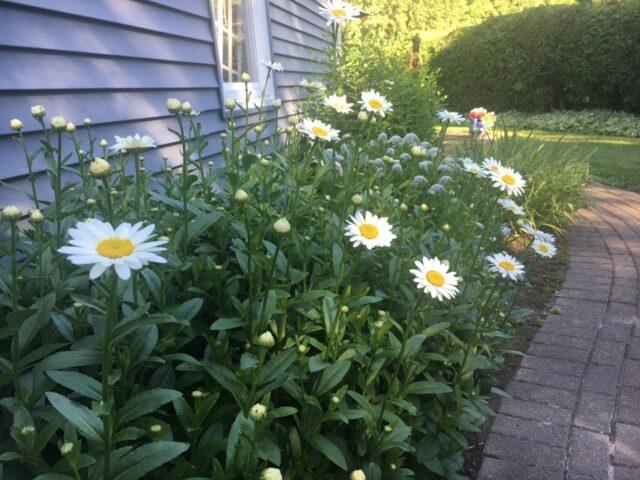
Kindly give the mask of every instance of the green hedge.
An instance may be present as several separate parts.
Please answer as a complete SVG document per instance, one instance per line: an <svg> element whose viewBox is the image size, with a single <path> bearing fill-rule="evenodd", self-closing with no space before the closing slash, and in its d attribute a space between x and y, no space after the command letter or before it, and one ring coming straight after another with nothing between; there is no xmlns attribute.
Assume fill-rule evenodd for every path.
<svg viewBox="0 0 640 480"><path fill-rule="evenodd" d="M448 44L432 59L432 64L440 69L439 80L453 107L464 109L479 104L498 110L546 111L554 109L604 108L640 112L640 51L636 48L640 41L640 1L621 1L616 3L560 5L535 8L516 14L493 18L480 25L456 31L450 38Z"/></svg>

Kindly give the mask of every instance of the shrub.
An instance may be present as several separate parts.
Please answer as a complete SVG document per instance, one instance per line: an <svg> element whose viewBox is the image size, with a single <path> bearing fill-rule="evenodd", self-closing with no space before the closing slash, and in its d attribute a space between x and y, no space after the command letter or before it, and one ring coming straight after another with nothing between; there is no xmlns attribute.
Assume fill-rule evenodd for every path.
<svg viewBox="0 0 640 480"><path fill-rule="evenodd" d="M581 4L543 7L491 19L480 25L456 31L446 45L433 59L433 65L440 69L439 81L451 104L459 108L466 108L479 103L490 105L498 110L547 111L553 109L604 108L640 112L640 55L635 47L640 41L640 4L634 0L599 4Z"/></svg>
<svg viewBox="0 0 640 480"><path fill-rule="evenodd" d="M537 114L512 111L501 113L499 117L501 122L510 127L529 130L539 130L555 132L563 132L596 135L606 135L628 137L640 137L640 116L622 112L617 112L606 110L589 110L585 111L558 111Z"/></svg>

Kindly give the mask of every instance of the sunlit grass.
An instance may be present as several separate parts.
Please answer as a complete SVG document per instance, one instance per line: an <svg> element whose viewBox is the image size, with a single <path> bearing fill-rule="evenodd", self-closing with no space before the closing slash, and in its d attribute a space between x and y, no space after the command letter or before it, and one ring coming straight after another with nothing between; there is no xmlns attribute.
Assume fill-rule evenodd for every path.
<svg viewBox="0 0 640 480"><path fill-rule="evenodd" d="M589 163L590 170L593 180L610 185L640 192L640 138L574 134L539 131L529 131L523 130L518 133L522 136L531 136L532 140L541 143L558 143L558 148L574 149L585 157ZM464 127L451 127L447 132L454 136L463 136L468 134L468 129Z"/></svg>

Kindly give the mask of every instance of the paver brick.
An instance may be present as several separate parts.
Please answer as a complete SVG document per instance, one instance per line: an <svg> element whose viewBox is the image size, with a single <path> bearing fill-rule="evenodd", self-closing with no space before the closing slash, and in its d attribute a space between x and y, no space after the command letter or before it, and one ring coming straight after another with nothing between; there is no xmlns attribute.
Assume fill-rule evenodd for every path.
<svg viewBox="0 0 640 480"><path fill-rule="evenodd" d="M623 385L635 387L640 387L640 360L627 359L624 366Z"/></svg>
<svg viewBox="0 0 640 480"><path fill-rule="evenodd" d="M610 322L604 324L599 334L600 338L604 338L614 340L625 342L628 340L631 335L633 325L625 323L619 322Z"/></svg>
<svg viewBox="0 0 640 480"><path fill-rule="evenodd" d="M571 434L567 468L569 472L585 475L594 476L597 478L607 478L608 468L609 446L609 439L608 435L592 432L585 430L573 428Z"/></svg>
<svg viewBox="0 0 640 480"><path fill-rule="evenodd" d="M622 364L624 358L626 343L599 337L596 341L595 347L591 358L591 362L601 365L617 366Z"/></svg>
<svg viewBox="0 0 640 480"><path fill-rule="evenodd" d="M617 421L632 424L640 424L640 389L622 385L621 392L616 418Z"/></svg>
<svg viewBox="0 0 640 480"><path fill-rule="evenodd" d="M590 338L584 338L551 333L546 333L539 330L535 335L532 341L536 343L541 343L547 345L554 345L564 347L570 349L576 349L590 350L594 341Z"/></svg>
<svg viewBox="0 0 640 480"><path fill-rule="evenodd" d="M578 405L575 413L574 424L579 427L591 430L596 430L608 434L611 430L611 421L614 413L615 403L615 396L607 395L594 392L586 392L582 392L578 400Z"/></svg>
<svg viewBox="0 0 640 480"><path fill-rule="evenodd" d="M640 469L633 469L620 466L614 466L614 473L613 480L640 480Z"/></svg>
<svg viewBox="0 0 640 480"><path fill-rule="evenodd" d="M571 410L556 406L542 404L534 402L512 398L503 398L499 410L500 412L508 415L536 421L551 423L559 425L569 425L571 418Z"/></svg>
<svg viewBox="0 0 640 480"><path fill-rule="evenodd" d="M548 405L554 405L569 409L573 408L577 400L577 392L550 387L542 386L515 380L512 380L507 387L507 393L516 398L533 401Z"/></svg>
<svg viewBox="0 0 640 480"><path fill-rule="evenodd" d="M561 426L545 422L532 421L514 417L510 417L499 413L494 420L492 431L503 435L553 446L564 447L569 429L567 426Z"/></svg>
<svg viewBox="0 0 640 480"><path fill-rule="evenodd" d="M486 457L476 480L564 480L562 472L555 472L498 459Z"/></svg>
<svg viewBox="0 0 640 480"><path fill-rule="evenodd" d="M580 378L575 376L571 376L555 372L547 372L529 369L520 367L516 373L515 378L522 381L525 381L541 385L565 389L577 391L580 386Z"/></svg>
<svg viewBox="0 0 640 480"><path fill-rule="evenodd" d="M584 369L584 365L583 363L566 360L542 357L531 355L527 355L520 361L520 366L531 369L562 373L567 375L580 376L582 375Z"/></svg>
<svg viewBox="0 0 640 480"><path fill-rule="evenodd" d="M565 453L564 448L539 444L500 435L495 433L491 433L486 442L483 453L490 456L519 463L525 465L547 468L556 471L563 471L565 463Z"/></svg>
<svg viewBox="0 0 640 480"><path fill-rule="evenodd" d="M614 456L614 463L621 465L640 467L640 427L621 423L616 424L616 430Z"/></svg>
<svg viewBox="0 0 640 480"><path fill-rule="evenodd" d="M620 370L620 366L611 366L590 364L587 369L583 384L583 390L586 391L615 395L616 391L619 386Z"/></svg>
<svg viewBox="0 0 640 480"><path fill-rule="evenodd" d="M563 360L565 359L581 363L586 363L590 353L588 350L578 349L570 349L560 346L531 343L527 353L536 356Z"/></svg>

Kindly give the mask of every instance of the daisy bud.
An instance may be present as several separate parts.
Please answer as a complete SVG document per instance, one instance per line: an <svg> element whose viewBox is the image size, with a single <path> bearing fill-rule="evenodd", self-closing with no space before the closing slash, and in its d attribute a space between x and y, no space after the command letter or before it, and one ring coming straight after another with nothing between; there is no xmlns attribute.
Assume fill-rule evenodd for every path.
<svg viewBox="0 0 640 480"><path fill-rule="evenodd" d="M67 455L72 452L74 445L72 442L66 442L62 444L61 444L59 448L61 454L63 455Z"/></svg>
<svg viewBox="0 0 640 480"><path fill-rule="evenodd" d="M99 143L100 147L105 148L108 146L108 143L106 139L101 139Z"/></svg>
<svg viewBox="0 0 640 480"><path fill-rule="evenodd" d="M54 116L51 120L51 127L55 130L61 131L66 129L67 123L67 121L61 116Z"/></svg>
<svg viewBox="0 0 640 480"><path fill-rule="evenodd" d="M269 161L267 159L263 158L260 160L260 164L263 166L267 166L269 165Z"/></svg>
<svg viewBox="0 0 640 480"><path fill-rule="evenodd" d="M407 212L409 209L408 205L404 203L400 204L400 210L404 212Z"/></svg>
<svg viewBox="0 0 640 480"><path fill-rule="evenodd" d="M21 429L21 433L24 435L29 435L34 433L35 431L35 427L31 426L26 426Z"/></svg>
<svg viewBox="0 0 640 480"><path fill-rule="evenodd" d="M157 424L155 424L150 427L150 431L153 433L157 433L161 432L162 428L161 425Z"/></svg>
<svg viewBox="0 0 640 480"><path fill-rule="evenodd" d="M429 210L429 206L426 204L424 203L420 205L420 210L423 212L427 212Z"/></svg>
<svg viewBox="0 0 640 480"><path fill-rule="evenodd" d="M70 133L75 131L76 129L76 125L71 122L67 122L66 127L66 131Z"/></svg>
<svg viewBox="0 0 640 480"><path fill-rule="evenodd" d="M391 463L393 464L390 464L390 468L393 472L394 471L397 469L397 465L395 463Z"/></svg>
<svg viewBox="0 0 640 480"><path fill-rule="evenodd" d="M178 99L174 98L171 98L167 99L166 104L167 110L171 113L177 113L181 110L182 104Z"/></svg>
<svg viewBox="0 0 640 480"><path fill-rule="evenodd" d="M221 139L225 139L227 138L227 134L228 133L224 132L220 134Z"/></svg>
<svg viewBox="0 0 640 480"><path fill-rule="evenodd" d="M30 221L33 223L39 223L43 221L44 217L40 210L36 209L31 209L29 212L30 217Z"/></svg>
<svg viewBox="0 0 640 480"><path fill-rule="evenodd" d="M279 469L275 468L267 468L262 471L260 476L260 480L283 480L283 478L282 474Z"/></svg>
<svg viewBox="0 0 640 480"><path fill-rule="evenodd" d="M391 426L389 425L385 425L384 427L384 431L388 433L392 431L393 430Z"/></svg>
<svg viewBox="0 0 640 480"><path fill-rule="evenodd" d="M372 116L370 121L371 123L372 124L378 123L377 122L377 118L374 116Z"/></svg>
<svg viewBox="0 0 640 480"><path fill-rule="evenodd" d="M356 470L352 472L350 476L350 480L366 480L366 476L364 472L361 470Z"/></svg>
<svg viewBox="0 0 640 480"><path fill-rule="evenodd" d="M374 323L374 327L378 329L382 328L384 324L381 320L376 320Z"/></svg>
<svg viewBox="0 0 640 480"><path fill-rule="evenodd" d="M208 161L207 164L209 167L213 167L215 165L213 161Z"/></svg>
<svg viewBox="0 0 640 480"><path fill-rule="evenodd" d="M342 307L341 305L341 309L340 307L341 312L345 314L349 312L349 307L345 305L343 305Z"/></svg>
<svg viewBox="0 0 640 480"><path fill-rule="evenodd" d="M378 310L378 312L377 312L379 317L383 317L386 316L386 312L383 310Z"/></svg>
<svg viewBox="0 0 640 480"><path fill-rule="evenodd" d="M158 238L158 242L159 241L169 242L169 237L165 236L159 236Z"/></svg>
<svg viewBox="0 0 640 480"><path fill-rule="evenodd" d="M181 111L184 113L190 113L192 110L192 105L190 104L191 103L186 101L181 104Z"/></svg>
<svg viewBox="0 0 640 480"><path fill-rule="evenodd" d="M274 108L281 108L282 104L282 100L280 99L275 99L273 103Z"/></svg>
<svg viewBox="0 0 640 480"><path fill-rule="evenodd" d="M215 265L214 269L218 271L222 270L224 268L220 265Z"/></svg>
<svg viewBox="0 0 640 480"><path fill-rule="evenodd" d="M246 83L250 81L250 75L248 73L244 72L243 74L242 72L241 78L242 82Z"/></svg>
<svg viewBox="0 0 640 480"><path fill-rule="evenodd" d="M285 132L290 134L291 133L294 131L294 127L290 126L288 126L285 128Z"/></svg>
<svg viewBox="0 0 640 480"><path fill-rule="evenodd" d="M20 209L13 205L5 207L2 211L1 217L6 220L10 222L16 222L22 217L22 213Z"/></svg>
<svg viewBox="0 0 640 480"><path fill-rule="evenodd" d="M92 198L88 198L85 203L89 206L92 206L96 204L96 200Z"/></svg>
<svg viewBox="0 0 640 480"><path fill-rule="evenodd" d="M237 105L235 99L227 99L225 102L225 106L228 110L232 110L236 108Z"/></svg>
<svg viewBox="0 0 640 480"><path fill-rule="evenodd" d="M249 414L250 418L251 418L255 421L261 421L267 418L267 407L259 403L258 403L254 405L250 408Z"/></svg>
<svg viewBox="0 0 640 480"><path fill-rule="evenodd" d="M191 394L192 398L202 398L204 395L202 391L198 390L193 390Z"/></svg>
<svg viewBox="0 0 640 480"><path fill-rule="evenodd" d="M336 404L340 403L340 399L339 397L334 395L335 396L332 396L331 400L333 404Z"/></svg>
<svg viewBox="0 0 640 480"><path fill-rule="evenodd" d="M34 118L42 118L46 115L46 111L44 107L41 105L35 105L31 107L31 113Z"/></svg>
<svg viewBox="0 0 640 480"><path fill-rule="evenodd" d="M84 118L83 123L86 126L88 126L92 124L92 120L89 118Z"/></svg>
<svg viewBox="0 0 640 480"><path fill-rule="evenodd" d="M11 130L18 131L20 131L23 127L24 126L23 122L18 119L12 119L10 122L10 126Z"/></svg>
<svg viewBox="0 0 640 480"><path fill-rule="evenodd" d="M369 118L366 112L362 111L360 111L357 116L357 120L363 123L365 123L367 122Z"/></svg>
<svg viewBox="0 0 640 480"><path fill-rule="evenodd" d="M83 156L84 156L86 152L84 150L80 149L78 151L78 155Z"/></svg>
<svg viewBox="0 0 640 480"><path fill-rule="evenodd" d="M417 145L416 145L411 148L410 153L413 157L417 158L418 157L424 156L426 152L424 150L421 146Z"/></svg>
<svg viewBox="0 0 640 480"><path fill-rule="evenodd" d="M109 163L103 159L98 157L94 157L96 158L91 162L89 167L89 171L92 176L96 178L103 178L109 175L111 167Z"/></svg>
<svg viewBox="0 0 640 480"><path fill-rule="evenodd" d="M263 127L261 125L257 125L254 127L254 131L258 134L262 133L263 131Z"/></svg>
<svg viewBox="0 0 640 480"><path fill-rule="evenodd" d="M449 232L451 228L449 224L445 224L442 226L442 230L445 232Z"/></svg>
<svg viewBox="0 0 640 480"><path fill-rule="evenodd" d="M291 230L291 226L289 222L286 218L283 217L278 220L274 223L274 227L275 231L281 234L286 234Z"/></svg>
<svg viewBox="0 0 640 480"><path fill-rule="evenodd" d="M256 343L257 345L262 347L269 348L273 347L275 344L275 339L273 335L270 331L266 331L263 333L257 338Z"/></svg>
<svg viewBox="0 0 640 480"><path fill-rule="evenodd" d="M242 203L246 202L248 200L249 196L244 190L240 189L239 189L234 193L234 198L237 202Z"/></svg>
<svg viewBox="0 0 640 480"><path fill-rule="evenodd" d="M363 198L361 195L357 194L356 194L352 196L351 200L353 204L353 205L358 206L362 204L363 202Z"/></svg>
<svg viewBox="0 0 640 480"><path fill-rule="evenodd" d="M298 352L302 354L305 354L308 350L309 349L308 345L302 344L301 343L298 347Z"/></svg>

